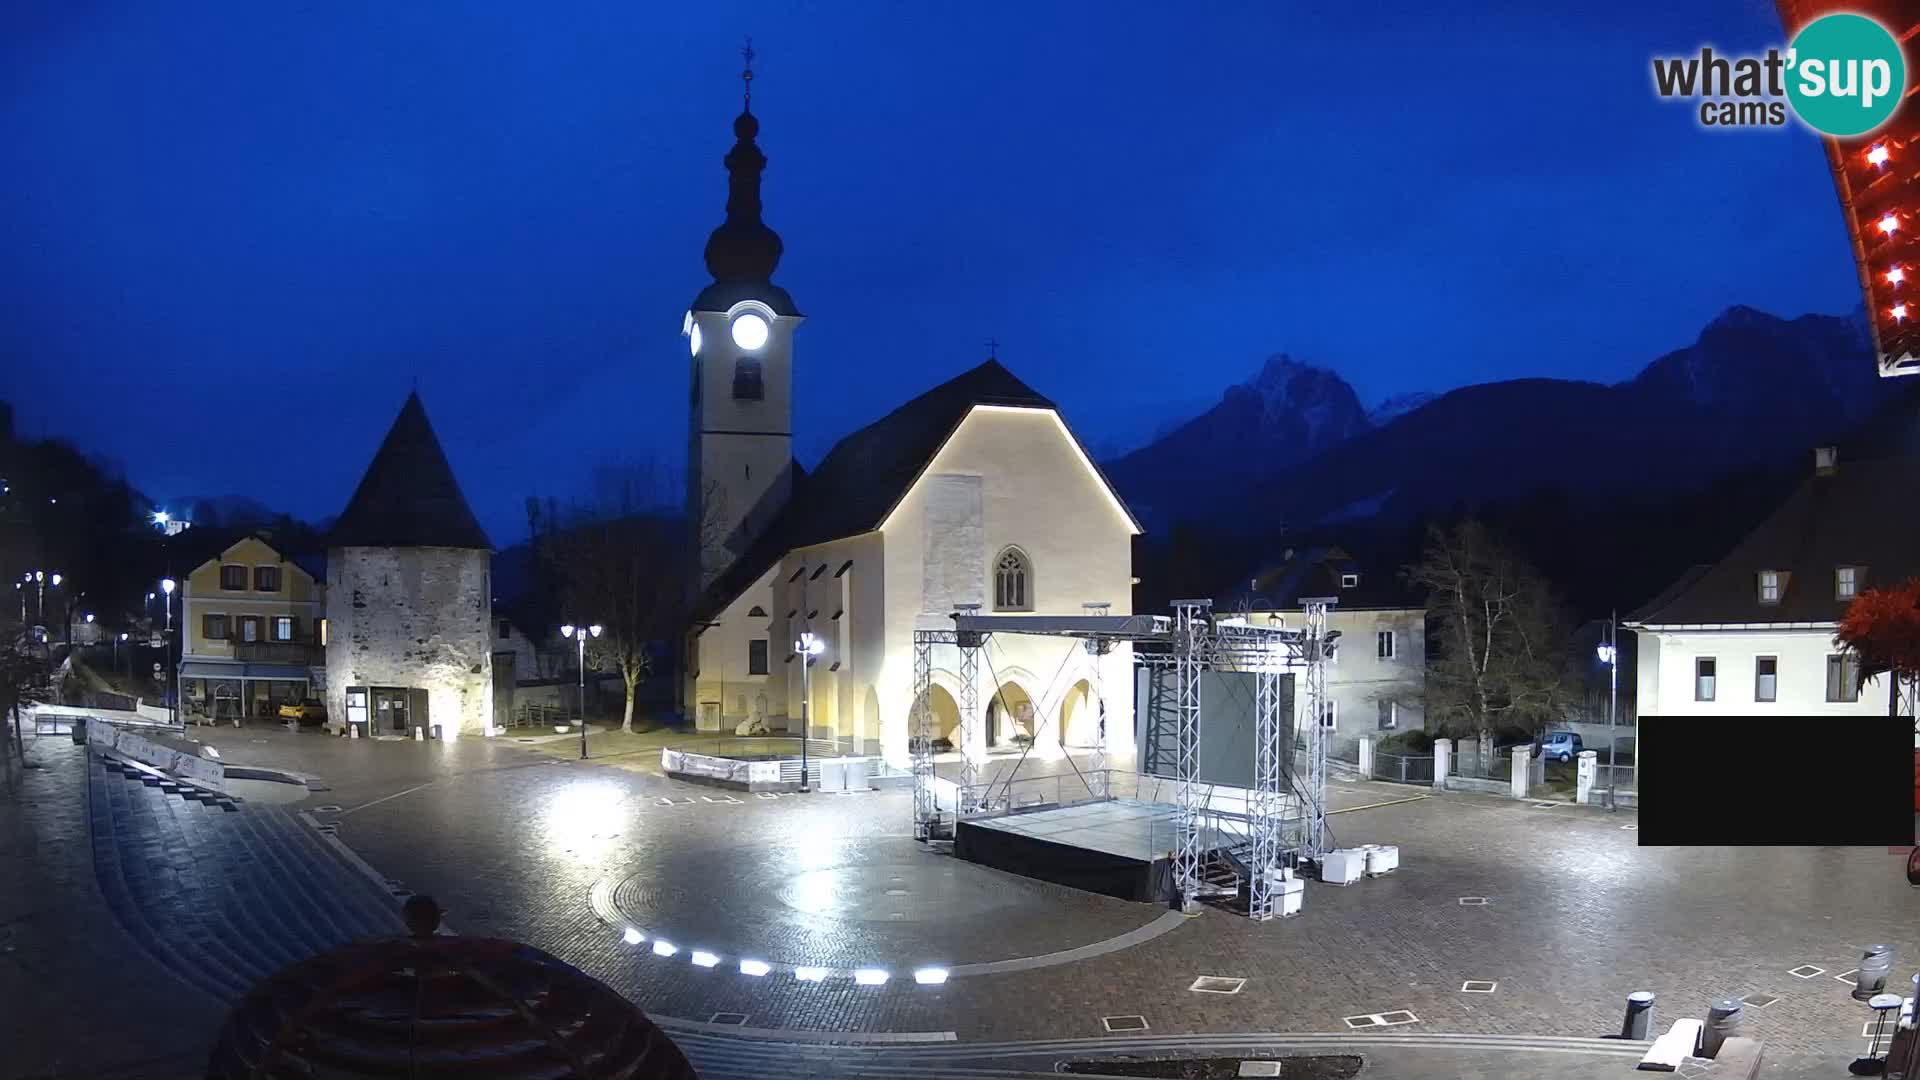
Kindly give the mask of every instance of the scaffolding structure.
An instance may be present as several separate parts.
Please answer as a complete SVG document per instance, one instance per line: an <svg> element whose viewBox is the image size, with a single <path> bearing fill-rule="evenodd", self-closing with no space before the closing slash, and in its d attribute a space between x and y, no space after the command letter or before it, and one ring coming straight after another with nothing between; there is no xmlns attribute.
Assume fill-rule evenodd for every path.
<svg viewBox="0 0 1920 1080"><path fill-rule="evenodd" d="M1253 625L1245 618L1217 618L1210 600L1176 600L1171 616L1110 616L1097 604L1081 616L981 616L971 609L953 614L954 628L914 632L915 701L910 749L915 780L914 835L924 841L943 837L946 822L936 796L932 725L933 649L951 645L959 650L962 763L955 814L965 816L979 777L974 755L979 651L994 633L1078 638L1097 660L1122 643L1135 645L1134 662L1148 671L1148 692L1143 707L1147 772L1171 768L1177 792L1173 874L1183 910L1194 911L1203 893L1202 868L1219 838L1204 825L1221 814L1211 808L1213 784L1200 777L1201 681L1205 671L1247 672L1255 676L1255 781L1247 797L1245 862L1235 869L1247 882L1249 916L1261 920L1272 917L1274 871L1286 856L1315 861L1324 852L1326 748L1320 720L1325 700L1326 613L1332 599L1308 599L1306 629ZM1306 777L1299 777L1281 755L1284 727L1293 718L1282 715L1279 677L1297 670L1305 672L1307 732ZM1093 665L1098 711L1089 793L1096 799L1110 798L1105 695L1098 662Z"/></svg>

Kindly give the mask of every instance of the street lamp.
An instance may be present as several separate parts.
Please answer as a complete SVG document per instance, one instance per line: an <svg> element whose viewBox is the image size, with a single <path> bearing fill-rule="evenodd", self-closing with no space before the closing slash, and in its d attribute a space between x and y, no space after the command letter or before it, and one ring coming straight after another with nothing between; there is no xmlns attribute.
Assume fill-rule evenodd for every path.
<svg viewBox="0 0 1920 1080"><path fill-rule="evenodd" d="M561 632L564 638L571 638L576 641L578 649L579 692L580 714L579 718L581 743L580 756L582 760L588 759L587 733L585 719L585 693L584 689L585 655L586 644L589 637L598 638L603 634L603 627L599 624L577 627L571 624L562 625Z"/></svg>
<svg viewBox="0 0 1920 1080"><path fill-rule="evenodd" d="M175 677L177 673L171 670L173 666L173 642L171 597L177 586L176 580L169 577L162 580L161 584L166 610L166 622L165 657L168 671L164 673L167 677L168 695L171 724L176 728L180 727L178 711L179 688Z"/></svg>
<svg viewBox="0 0 1920 1080"><path fill-rule="evenodd" d="M802 766L799 791L805 793L810 791L808 777L808 745L810 737L810 668L813 659L825 651L825 641L811 632L803 632L794 647L802 660L803 689L802 700Z"/></svg>
<svg viewBox="0 0 1920 1080"><path fill-rule="evenodd" d="M121 632L114 640L114 664L116 671L119 670L119 654L121 645L129 640L129 634L126 632ZM128 645L128 652L129 658L128 669L130 679L130 669L131 647Z"/></svg>
<svg viewBox="0 0 1920 1080"><path fill-rule="evenodd" d="M1597 654L1601 662L1607 666L1610 680L1608 717L1609 727L1609 780L1607 801L1610 812L1617 812L1617 769L1616 764L1617 742L1616 717L1618 654L1617 639L1617 625L1614 616L1610 614L1604 639L1597 649ZM1636 769L1637 765L1637 746L1636 742Z"/></svg>

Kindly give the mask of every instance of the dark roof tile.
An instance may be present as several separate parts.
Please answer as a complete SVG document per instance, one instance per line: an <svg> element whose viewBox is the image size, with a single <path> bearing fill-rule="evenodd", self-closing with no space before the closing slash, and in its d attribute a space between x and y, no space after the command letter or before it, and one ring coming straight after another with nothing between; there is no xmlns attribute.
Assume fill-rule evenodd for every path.
<svg viewBox="0 0 1920 1080"><path fill-rule="evenodd" d="M1808 475L1778 508L1717 563L1694 570L1634 614L1633 622L1656 625L1836 622L1844 613L1847 604L1835 597L1835 570L1843 565L1865 568L1855 584L1860 589L1902 581L1920 572L1920 509L1910 495L1920 477L1920 458L1902 457L1849 461L1843 451L1832 475ZM1758 580L1763 569L1784 572L1787 577L1779 603L1760 602Z"/></svg>
<svg viewBox="0 0 1920 1080"><path fill-rule="evenodd" d="M436 547L492 550L490 543L465 500L416 392L410 395L374 457L356 491L329 536L328 547Z"/></svg>

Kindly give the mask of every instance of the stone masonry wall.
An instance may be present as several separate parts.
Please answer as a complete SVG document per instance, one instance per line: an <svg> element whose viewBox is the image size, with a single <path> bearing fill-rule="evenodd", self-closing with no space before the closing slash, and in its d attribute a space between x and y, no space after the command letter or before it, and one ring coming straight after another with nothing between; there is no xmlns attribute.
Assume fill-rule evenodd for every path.
<svg viewBox="0 0 1920 1080"><path fill-rule="evenodd" d="M478 550L438 548L391 549L351 547L329 551L327 675L326 698L330 725L340 729L347 719L345 693L349 686L413 687L428 691L428 722L439 724L445 737L486 734L493 723L491 635L490 552Z"/></svg>

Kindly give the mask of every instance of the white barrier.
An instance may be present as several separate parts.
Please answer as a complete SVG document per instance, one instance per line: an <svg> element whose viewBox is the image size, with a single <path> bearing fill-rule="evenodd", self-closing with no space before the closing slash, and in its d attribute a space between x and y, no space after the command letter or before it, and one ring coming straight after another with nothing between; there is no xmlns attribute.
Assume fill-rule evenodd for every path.
<svg viewBox="0 0 1920 1080"><path fill-rule="evenodd" d="M168 748L143 737L117 728L110 723L92 722L86 725L87 740L91 746L127 757L207 788L224 791L225 771L219 762Z"/></svg>

